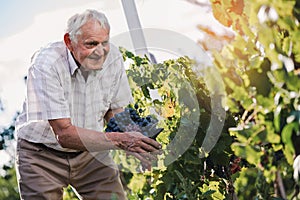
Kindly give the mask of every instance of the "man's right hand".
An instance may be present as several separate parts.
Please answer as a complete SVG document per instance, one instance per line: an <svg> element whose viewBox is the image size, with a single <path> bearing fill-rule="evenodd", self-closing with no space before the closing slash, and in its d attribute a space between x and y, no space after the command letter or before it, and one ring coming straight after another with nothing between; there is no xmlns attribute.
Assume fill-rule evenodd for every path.
<svg viewBox="0 0 300 200"><path fill-rule="evenodd" d="M107 139L111 141L115 146L126 151L128 151L138 153L145 153L154 152L152 153L158 152L161 148L161 144L154 140L145 136L142 134L138 132L107 132L106 135Z"/></svg>
<svg viewBox="0 0 300 200"><path fill-rule="evenodd" d="M157 159L156 155L160 153L161 145L156 141L150 138L145 136L139 132L107 132L106 135L107 139L111 141L115 146L122 149L126 151L127 155L131 155L135 157L140 160L142 165L143 169L151 170L151 166L153 162L157 160Z"/></svg>

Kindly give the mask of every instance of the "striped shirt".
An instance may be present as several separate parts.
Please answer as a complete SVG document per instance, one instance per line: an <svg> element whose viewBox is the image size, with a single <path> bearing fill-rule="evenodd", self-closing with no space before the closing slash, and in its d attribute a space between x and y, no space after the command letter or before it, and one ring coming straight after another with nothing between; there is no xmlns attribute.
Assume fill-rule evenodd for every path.
<svg viewBox="0 0 300 200"><path fill-rule="evenodd" d="M16 123L16 129L17 137L36 143L42 143L49 147L62 151L77 151L72 149L62 148L57 141L48 121L49 119L70 118L73 125L84 128L99 131L103 131L104 121L104 116L109 109L114 109L126 106L132 101L131 92L123 63L122 56L119 51L114 45L110 44L110 50L104 63L102 69L91 71L86 81L70 53L63 42L52 43L36 52L32 58L31 65L28 72L27 83L27 96L23 105L23 110L18 117Z"/></svg>

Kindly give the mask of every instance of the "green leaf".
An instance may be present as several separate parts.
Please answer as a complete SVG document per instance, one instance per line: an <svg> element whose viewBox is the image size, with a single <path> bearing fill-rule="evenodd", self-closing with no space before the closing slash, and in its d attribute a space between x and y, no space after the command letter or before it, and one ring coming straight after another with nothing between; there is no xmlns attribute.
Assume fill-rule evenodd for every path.
<svg viewBox="0 0 300 200"><path fill-rule="evenodd" d="M126 51L125 52L126 57L130 58L134 58L134 54L132 52Z"/></svg>
<svg viewBox="0 0 300 200"><path fill-rule="evenodd" d="M300 91L300 84L299 77L295 75L294 76L294 72L290 72L289 74L289 78L287 79L286 80L287 88L292 91Z"/></svg>
<svg viewBox="0 0 300 200"><path fill-rule="evenodd" d="M296 133L298 130L299 132L299 126L298 122L293 122L291 123L290 123L285 126L284 127L282 131L282 140L287 146L291 146L292 148L292 142L291 137L294 131Z"/></svg>
<svg viewBox="0 0 300 200"><path fill-rule="evenodd" d="M150 93L147 85L142 85L144 86L141 86L142 91L145 97L147 98L151 98L150 95Z"/></svg>
<svg viewBox="0 0 300 200"><path fill-rule="evenodd" d="M264 108L263 112L267 113L271 111L272 109L273 111L274 105L274 101L273 99L268 97L264 97L263 95L258 95L256 96L258 104Z"/></svg>
<svg viewBox="0 0 300 200"><path fill-rule="evenodd" d="M216 190L209 190L205 192L201 195L204 197L206 197L210 196L216 192Z"/></svg>
<svg viewBox="0 0 300 200"><path fill-rule="evenodd" d="M236 155L241 157L245 159L251 164L258 165L260 161L260 157L262 154L261 152L256 149L251 145L240 144L240 143L235 142L233 143L232 143L231 147L235 154Z"/></svg>
<svg viewBox="0 0 300 200"><path fill-rule="evenodd" d="M177 170L174 171L180 180L181 182L185 182L186 181L182 174Z"/></svg>
<svg viewBox="0 0 300 200"><path fill-rule="evenodd" d="M286 16L281 18L278 20L278 24L282 27L281 28L291 31L294 26L294 19L289 16Z"/></svg>
<svg viewBox="0 0 300 200"><path fill-rule="evenodd" d="M271 121L267 121L265 122L266 132L266 142L269 143L276 144L280 144L281 140L281 139L280 135L275 132L275 127L274 127L272 122Z"/></svg>
<svg viewBox="0 0 300 200"><path fill-rule="evenodd" d="M297 122L294 122L290 123L285 126L284 127L282 131L282 140L285 145L285 149L284 153L285 153L290 164L292 164L293 160L291 159L293 156L295 151L293 145L292 139L292 135L293 133L297 133L299 130L299 123Z"/></svg>
<svg viewBox="0 0 300 200"><path fill-rule="evenodd" d="M289 52L291 47L291 39L288 37L287 37L283 39L282 43L282 47L283 53L284 51L287 56Z"/></svg>
<svg viewBox="0 0 300 200"><path fill-rule="evenodd" d="M139 66L143 63L143 59L139 57L135 56L137 57L134 57L135 61L137 66Z"/></svg>
<svg viewBox="0 0 300 200"><path fill-rule="evenodd" d="M280 131L281 125L281 117L280 113L281 115L282 106L280 105L278 105L275 110L274 113L274 123L275 131L278 131L276 132Z"/></svg>

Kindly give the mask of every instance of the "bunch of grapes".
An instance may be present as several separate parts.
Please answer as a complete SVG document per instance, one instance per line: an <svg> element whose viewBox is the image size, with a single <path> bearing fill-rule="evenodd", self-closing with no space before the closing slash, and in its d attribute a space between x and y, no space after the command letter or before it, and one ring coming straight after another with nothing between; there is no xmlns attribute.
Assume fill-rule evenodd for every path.
<svg viewBox="0 0 300 200"><path fill-rule="evenodd" d="M156 139L157 135L164 129L162 128L156 128L157 122L158 124L158 120L149 115L145 117L141 117L140 114L142 114L144 110L140 109L136 103L133 108L126 108L123 112L115 114L115 116L114 117L110 119L105 130L107 132L128 132L133 131L140 132L144 135L150 138L155 139Z"/></svg>

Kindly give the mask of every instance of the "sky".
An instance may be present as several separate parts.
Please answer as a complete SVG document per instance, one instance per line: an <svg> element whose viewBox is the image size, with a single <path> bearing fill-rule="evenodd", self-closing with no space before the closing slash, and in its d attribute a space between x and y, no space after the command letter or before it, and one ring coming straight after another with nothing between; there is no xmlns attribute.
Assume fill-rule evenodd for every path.
<svg viewBox="0 0 300 200"><path fill-rule="evenodd" d="M42 46L54 41L62 40L66 24L68 18L74 14L91 8L104 12L108 18L111 26L111 38L128 31L128 29L124 13L122 7L121 0L28 0L24 1L20 0L0 0L1 4L0 13L0 24L1 28L0 35L0 98L3 104L4 111L0 113L0 128L8 126L12 122L16 112L21 110L23 101L25 97L25 86L24 77L27 72L32 54ZM147 28L165 29L182 34L195 42L201 38L203 34L195 27L199 24L210 27L218 31L224 31L223 27L213 18L210 8L197 6L184 0L135 0L142 27ZM204 2L208 2L205 0L199 1ZM168 55L163 56L168 57Z"/></svg>

